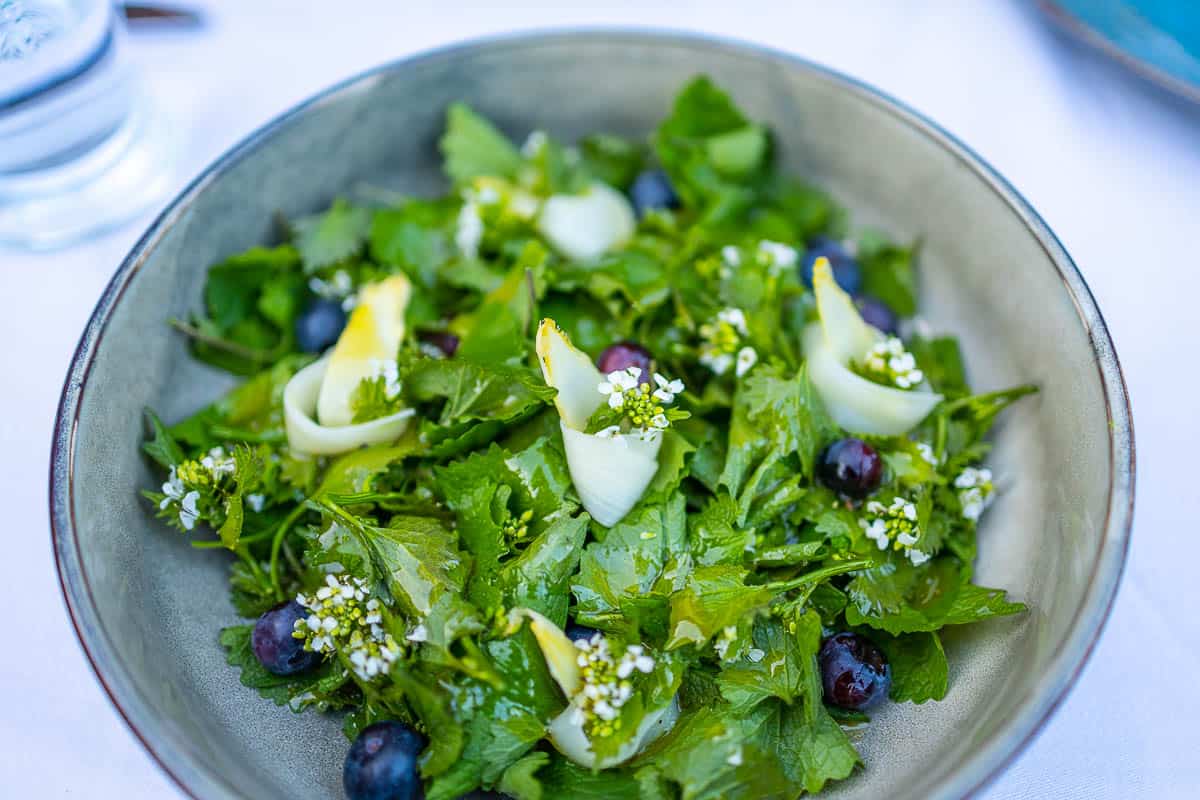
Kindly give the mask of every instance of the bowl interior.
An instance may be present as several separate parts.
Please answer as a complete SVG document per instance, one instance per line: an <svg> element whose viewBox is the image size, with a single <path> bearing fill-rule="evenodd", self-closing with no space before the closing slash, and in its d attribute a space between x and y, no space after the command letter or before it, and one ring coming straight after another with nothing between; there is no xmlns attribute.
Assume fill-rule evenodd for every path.
<svg viewBox="0 0 1200 800"><path fill-rule="evenodd" d="M933 328L961 334L974 386L982 390L1035 381L1043 392L1009 412L998 429L991 464L1005 490L981 530L978 581L1006 589L1032 607L1029 615L948 632L951 685L945 702L887 707L858 741L867 768L828 794L830 798L912 798L960 794L991 772L1048 711L1098 629L1119 570L1126 527L1112 516L1113 498L1129 495L1128 430L1118 372L1099 316L1070 264L1027 212L953 144L867 90L804 64L740 46L648 35L537 36L443 51L357 79L266 129L194 186L139 247L100 305L68 384L54 481L58 545L70 607L99 673L123 712L168 769L197 796L291 797L340 796L340 763L346 748L336 719L277 708L240 685L216 641L219 628L238 621L227 599L225 558L196 550L157 522L137 492L156 483L139 450L142 408L150 405L171 421L214 399L230 380L193 362L164 321L197 307L207 264L270 238L273 216L310 213L360 183L428 194L442 188L436 144L447 103L466 100L519 138L535 126L567 139L598 130L644 136L664 114L680 84L698 72L708 73L776 132L777 150L785 168L828 188L852 213L853 224L880 226L901 238L922 237L921 280L924 316Z"/></svg>

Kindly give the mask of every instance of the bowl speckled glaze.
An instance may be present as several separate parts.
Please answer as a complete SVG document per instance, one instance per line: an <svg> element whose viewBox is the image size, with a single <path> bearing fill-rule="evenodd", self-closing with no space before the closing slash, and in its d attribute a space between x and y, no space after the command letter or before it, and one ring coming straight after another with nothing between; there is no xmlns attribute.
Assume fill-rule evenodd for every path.
<svg viewBox="0 0 1200 800"><path fill-rule="evenodd" d="M337 86L265 126L208 168L158 219L126 259L97 305L72 362L58 411L50 478L53 538L64 594L86 653L119 712L166 771L189 793L200 798L340 797L340 767L347 746L335 718L276 707L240 684L216 640L219 628L238 621L227 599L226 562L159 524L137 491L158 481L139 452L143 406L174 420L219 396L231 380L188 359L185 342L164 324L198 306L207 264L271 238L273 216L310 214L362 181L425 194L443 188L436 145L447 103L466 100L519 138L536 126L568 139L597 130L644 136L664 115L677 88L702 71L730 90L751 116L773 126L783 167L826 187L851 210L854 223L881 226L901 238L922 237L921 284L924 314L934 328L960 333L977 390L1035 381L1043 390L1003 416L990 462L1005 489L981 528L978 579L1030 604L1029 614L947 632L951 687L943 703L887 705L858 741L867 767L827 793L830 798L951 798L971 793L993 775L1034 735L1075 680L1103 625L1118 585L1130 533L1134 471L1131 417L1117 358L1099 312L1075 265L1039 217L1004 180L946 132L867 86L794 58L743 44L672 34L597 31L524 35L453 47L386 66Z"/></svg>

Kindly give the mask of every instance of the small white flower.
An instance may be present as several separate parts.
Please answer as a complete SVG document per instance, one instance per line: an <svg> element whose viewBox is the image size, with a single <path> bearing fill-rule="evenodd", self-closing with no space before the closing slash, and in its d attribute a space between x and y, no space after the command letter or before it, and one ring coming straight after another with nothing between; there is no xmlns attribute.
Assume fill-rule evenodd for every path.
<svg viewBox="0 0 1200 800"><path fill-rule="evenodd" d="M252 493L245 497L246 503L253 512L261 512L265 503L265 496L260 493Z"/></svg>
<svg viewBox="0 0 1200 800"><path fill-rule="evenodd" d="M405 637L408 641L420 643L427 641L428 635L428 631L424 624L419 624Z"/></svg>
<svg viewBox="0 0 1200 800"><path fill-rule="evenodd" d="M908 552L908 558L913 566L919 566L927 561L931 558L930 554L914 549L910 549Z"/></svg>
<svg viewBox="0 0 1200 800"><path fill-rule="evenodd" d="M397 364L394 360L386 359L372 359L369 363L371 370L371 376L372 380L384 379L384 395L387 400L393 400L398 397L401 389Z"/></svg>
<svg viewBox="0 0 1200 800"><path fill-rule="evenodd" d="M165 509L173 501L177 501L182 499L187 490L181 479L177 475L176 468L171 466L167 481L162 484L162 493L166 496L160 503L160 509Z"/></svg>
<svg viewBox="0 0 1200 800"><path fill-rule="evenodd" d="M736 268L741 265L741 254L739 249L735 246L731 245L727 245L721 249L720 254L724 263L730 267Z"/></svg>
<svg viewBox="0 0 1200 800"><path fill-rule="evenodd" d="M676 396L685 390L685 386L681 380L667 380L662 374L654 373L653 378L659 388L653 393L653 397L664 403L670 403L674 402Z"/></svg>
<svg viewBox="0 0 1200 800"><path fill-rule="evenodd" d="M546 146L548 139L546 133L540 130L533 130L527 137L521 148L521 154L526 158L532 158L539 154L542 148Z"/></svg>
<svg viewBox="0 0 1200 800"><path fill-rule="evenodd" d="M725 308L718 312L717 316L719 321L724 322L732 326L739 334L743 336L747 335L748 331L744 312L738 308Z"/></svg>
<svg viewBox="0 0 1200 800"><path fill-rule="evenodd" d="M734 357L726 353L714 353L702 352L698 359L701 364L707 367L716 375L722 375L726 373L734 363Z"/></svg>
<svg viewBox="0 0 1200 800"><path fill-rule="evenodd" d="M522 220L528 220L533 218L538 213L539 207L539 200L533 195L521 190L514 190L510 199L508 209L513 215Z"/></svg>
<svg viewBox="0 0 1200 800"><path fill-rule="evenodd" d="M921 458L931 465L936 467L938 465L938 461L932 447L928 444L924 442L917 442L915 446Z"/></svg>
<svg viewBox="0 0 1200 800"><path fill-rule="evenodd" d="M353 282L349 273L344 270L339 270L327 281L315 276L309 279L308 286L312 292L323 299L332 300L342 300L353 293Z"/></svg>
<svg viewBox="0 0 1200 800"><path fill-rule="evenodd" d="M914 388L924 381L923 371L917 368L915 357L904 349L903 343L897 337L888 337L872 346L862 359L862 367L873 376L883 379L902 389Z"/></svg>
<svg viewBox="0 0 1200 800"><path fill-rule="evenodd" d="M501 199L499 193L495 187L491 185L483 185L475 192L475 198L478 203L485 206L497 204Z"/></svg>
<svg viewBox="0 0 1200 800"><path fill-rule="evenodd" d="M795 266L799 257L797 250L785 244L768 240L761 240L758 245L758 254L761 259L775 270Z"/></svg>
<svg viewBox="0 0 1200 800"><path fill-rule="evenodd" d="M751 347L747 346L742 348L737 354L735 375L738 377L744 376L757 362L758 358L756 350Z"/></svg>
<svg viewBox="0 0 1200 800"><path fill-rule="evenodd" d="M189 531L193 529L199 515L197 505L200 496L199 491L193 490L186 493L182 498L180 502L179 516L180 522L185 531Z"/></svg>
<svg viewBox="0 0 1200 800"><path fill-rule="evenodd" d="M747 658L753 663L760 663L765 656L765 652L758 648L752 648L748 651Z"/></svg>
<svg viewBox="0 0 1200 800"><path fill-rule="evenodd" d="M236 470L236 463L232 457L227 456L223 448L218 446L211 449L209 453L200 460L200 463L216 480L225 475L232 475Z"/></svg>
<svg viewBox="0 0 1200 800"><path fill-rule="evenodd" d="M743 761L743 754L742 747L739 745L735 751L728 756L725 763L736 767L742 765Z"/></svg>
<svg viewBox="0 0 1200 800"><path fill-rule="evenodd" d="M469 197L463 205L458 215L456 223L455 242L461 254L468 258L477 258L484 231L484 224L477 204L473 197Z"/></svg>

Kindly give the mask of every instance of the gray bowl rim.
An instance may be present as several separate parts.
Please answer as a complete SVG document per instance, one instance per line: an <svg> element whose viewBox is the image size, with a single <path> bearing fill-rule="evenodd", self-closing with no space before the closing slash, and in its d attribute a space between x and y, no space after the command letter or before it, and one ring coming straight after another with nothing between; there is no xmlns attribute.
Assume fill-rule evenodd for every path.
<svg viewBox="0 0 1200 800"><path fill-rule="evenodd" d="M189 743L158 717L126 673L116 647L102 627L82 560L72 502L74 445L82 394L108 321L125 290L161 238L209 183L270 140L275 132L309 110L366 86L393 71L475 52L493 52L585 40L637 45L656 44L706 51L721 51L774 62L792 70L806 71L878 107L935 143L992 189L1022 221L1052 261L1088 335L1104 393L1109 434L1110 481L1101 548L1086 587L1084 599L1050 661L1045 679L1010 708L997 733L983 743L929 796L941 798L966 797L977 793L1007 768L1044 727L1079 678L1102 633L1118 591L1131 537L1135 489L1135 450L1132 413L1125 381L1107 326L1091 292L1071 257L1047 224L1011 184L963 142L913 108L864 82L797 56L748 41L688 31L630 26L590 26L575 28L518 31L449 44L378 65L327 87L267 122L222 154L187 185L154 221L118 267L86 325L69 366L56 415L49 470L50 535L63 599L85 656L111 703L152 758L186 795L197 798L245 796L222 775L202 767L191 757Z"/></svg>

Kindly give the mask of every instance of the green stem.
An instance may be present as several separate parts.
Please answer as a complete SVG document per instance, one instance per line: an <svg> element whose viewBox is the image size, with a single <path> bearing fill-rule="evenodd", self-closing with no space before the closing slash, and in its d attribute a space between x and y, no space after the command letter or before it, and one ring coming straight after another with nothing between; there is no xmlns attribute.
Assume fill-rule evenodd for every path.
<svg viewBox="0 0 1200 800"><path fill-rule="evenodd" d="M294 509L279 525L275 531L272 540L270 555L270 576L271 584L277 598L281 601L285 599L279 578L278 564L280 551L284 538L293 524L306 509L306 505L302 504Z"/></svg>
<svg viewBox="0 0 1200 800"><path fill-rule="evenodd" d="M172 318L168 321L169 325L190 338L212 347L254 362L266 363L269 359L269 354L264 351L252 349L238 344L206 333L194 326L181 320Z"/></svg>
<svg viewBox="0 0 1200 800"><path fill-rule="evenodd" d="M867 558L835 564L815 570L788 581L784 581L766 584L773 592L785 592L809 584L814 584L832 577L843 574L869 568L875 563Z"/></svg>
<svg viewBox="0 0 1200 800"><path fill-rule="evenodd" d="M274 430L259 432L255 432L244 429L217 424L210 426L210 434L219 439L258 443L277 444L286 441L286 433L281 430Z"/></svg>

